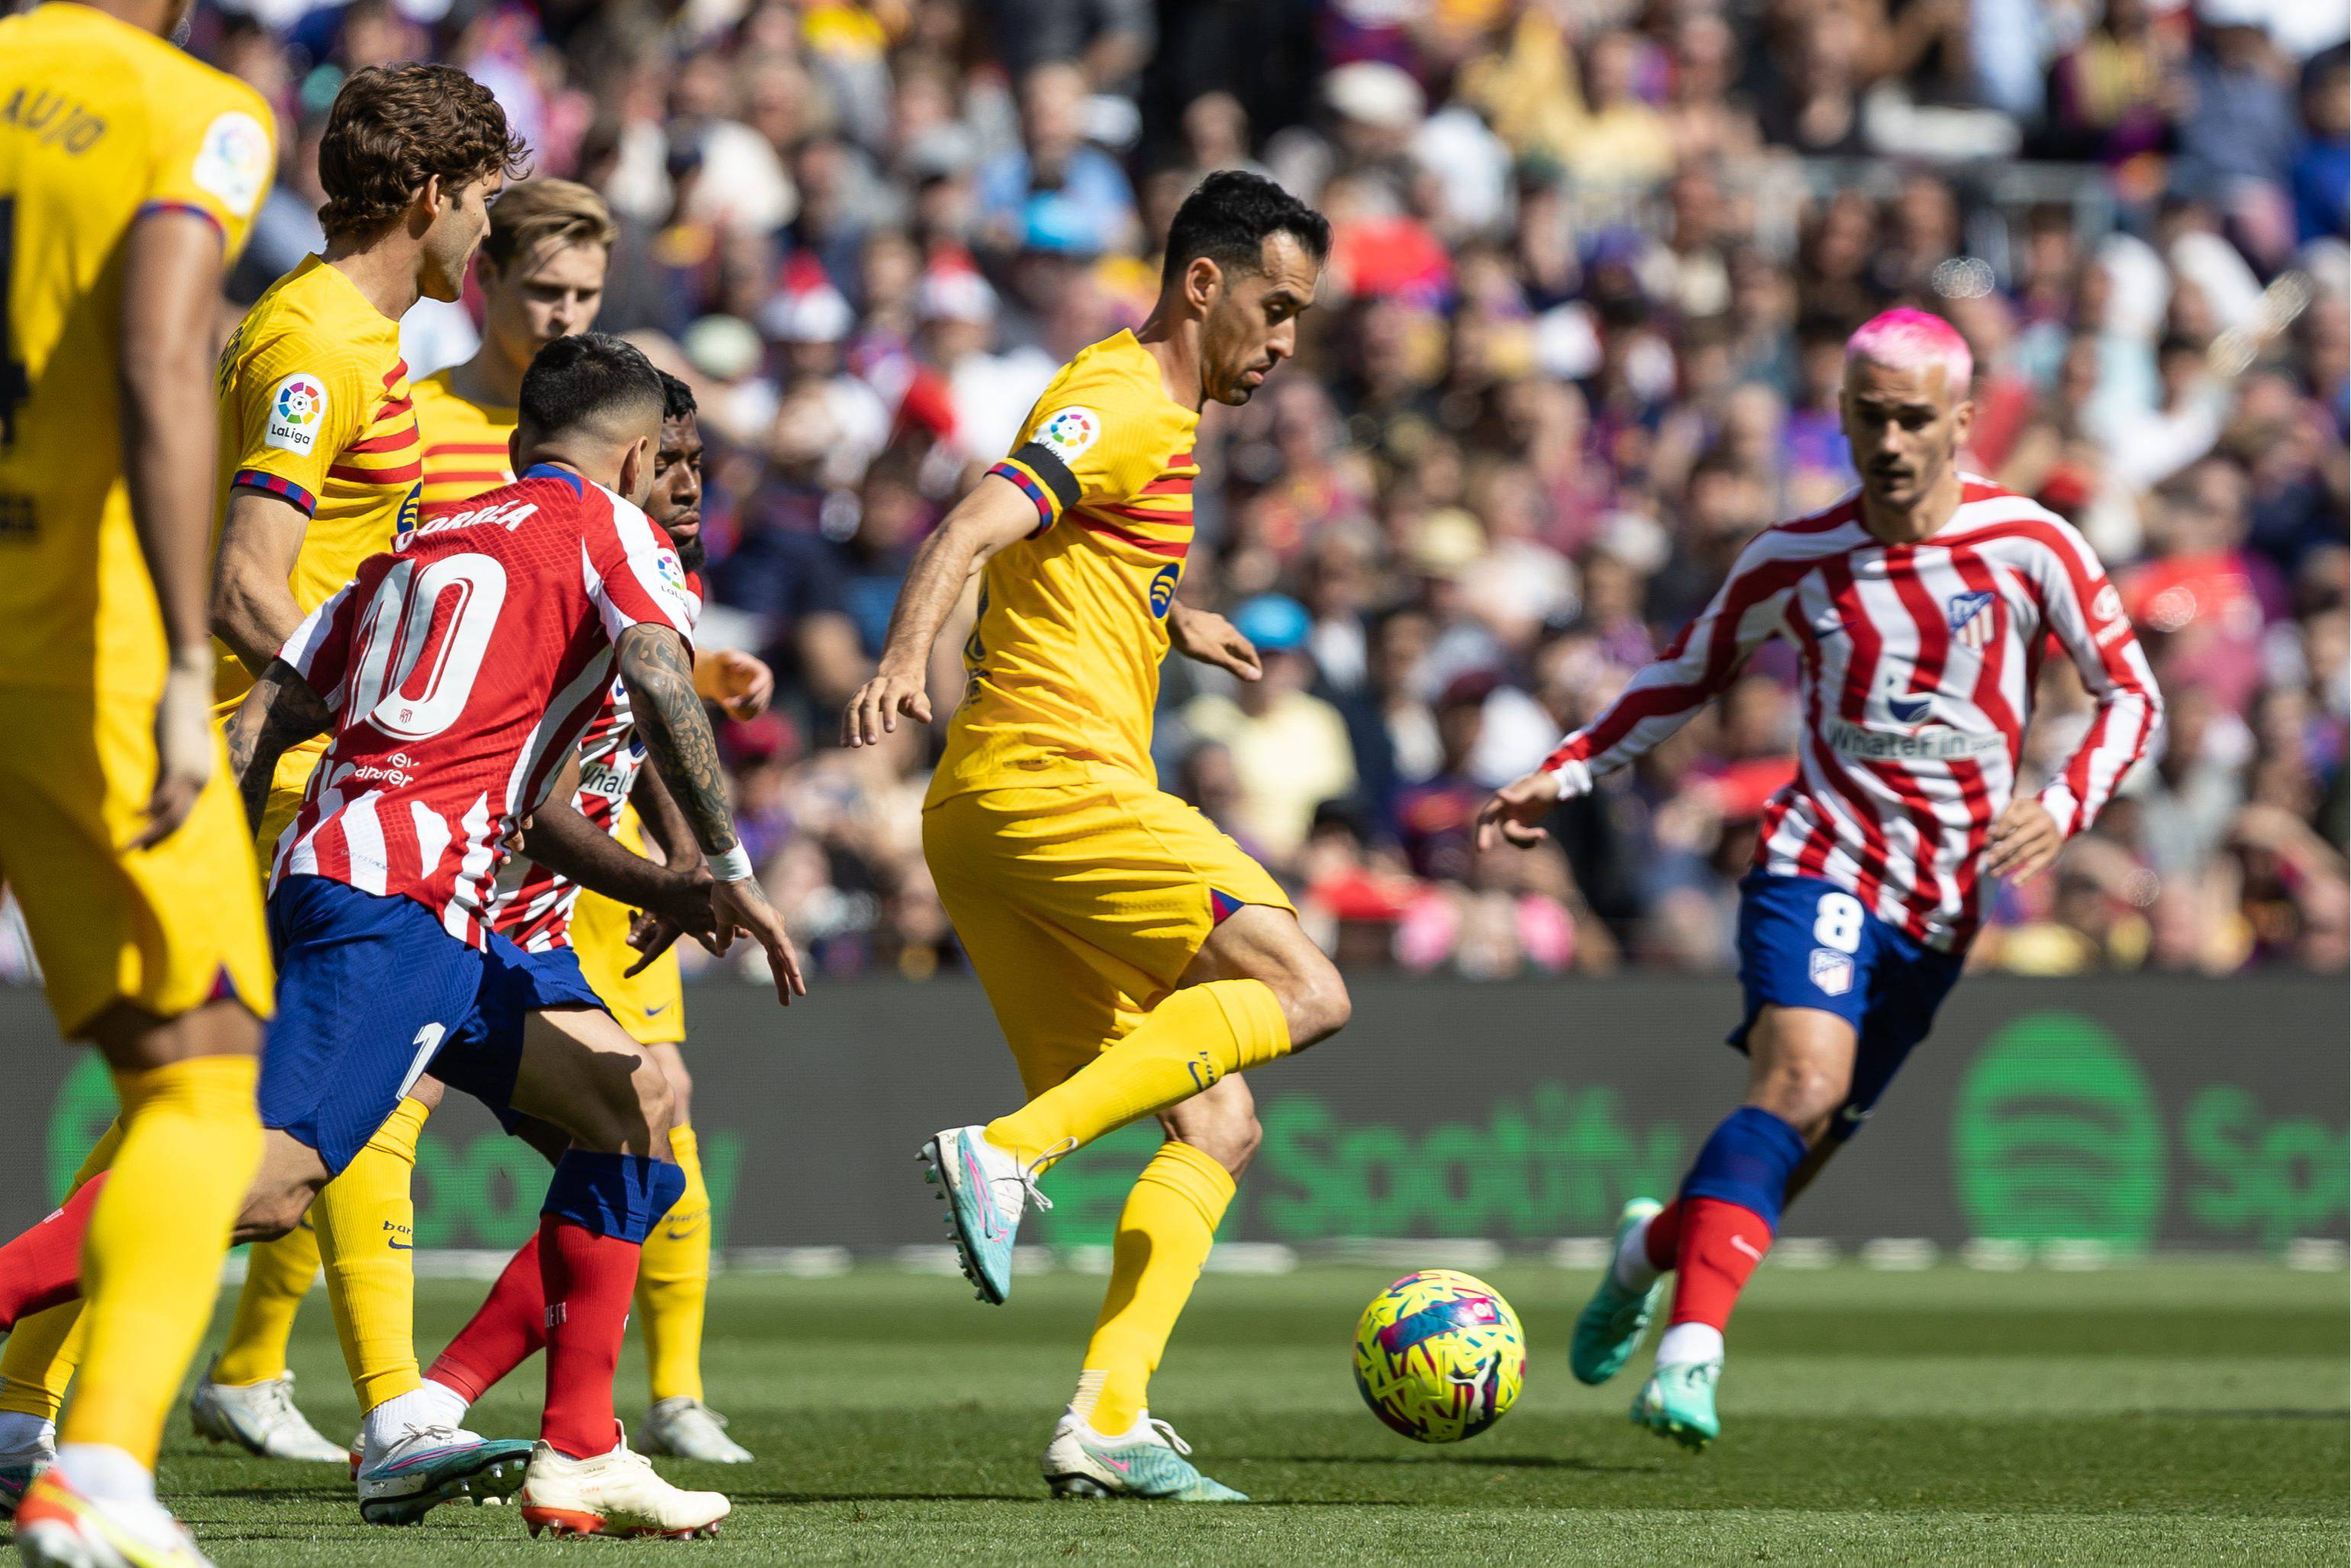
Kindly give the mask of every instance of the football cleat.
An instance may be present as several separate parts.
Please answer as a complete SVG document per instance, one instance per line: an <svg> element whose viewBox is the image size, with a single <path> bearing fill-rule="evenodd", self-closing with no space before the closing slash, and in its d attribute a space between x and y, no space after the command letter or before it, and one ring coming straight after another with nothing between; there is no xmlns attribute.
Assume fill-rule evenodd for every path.
<svg viewBox="0 0 2351 1568"><path fill-rule="evenodd" d="M1658 1366L1637 1396L1631 1411L1631 1421L1694 1451L1701 1451L1719 1435L1715 1393L1723 1367L1720 1358L1716 1360Z"/></svg>
<svg viewBox="0 0 2351 1568"><path fill-rule="evenodd" d="M1572 1374L1581 1382L1597 1386L1619 1372L1644 1337L1667 1286L1662 1275L1641 1292L1626 1289L1616 1280L1614 1260L1630 1230L1661 1211L1662 1206L1651 1198L1635 1198L1625 1205L1614 1232L1614 1245L1594 1291L1576 1319L1572 1336L1570 1354Z"/></svg>
<svg viewBox="0 0 2351 1568"><path fill-rule="evenodd" d="M213 1381L208 1367L206 1376L197 1382L191 1398L190 1414L195 1431L214 1443L232 1443L258 1457L324 1463L343 1462L346 1452L321 1436L291 1401L294 1373L246 1385L230 1385Z"/></svg>
<svg viewBox="0 0 2351 1568"><path fill-rule="evenodd" d="M1167 1422L1144 1416L1130 1432L1113 1440L1095 1431L1075 1413L1065 1413L1057 1424L1041 1464L1045 1479L1056 1497L1073 1499L1134 1498L1214 1503L1248 1502L1246 1495L1202 1474L1189 1460L1190 1448Z"/></svg>
<svg viewBox="0 0 2351 1568"><path fill-rule="evenodd" d="M919 1156L925 1166L925 1179L936 1185L949 1209L946 1218L965 1277L974 1284L978 1300L1001 1305L1009 1295L1014 1240L1025 1209L1031 1205L1042 1211L1052 1207L1037 1184L1050 1161L1075 1147L1074 1140L1024 1166L1014 1155L991 1144L979 1125L943 1131L924 1146Z"/></svg>
<svg viewBox="0 0 2351 1568"><path fill-rule="evenodd" d="M726 1419L696 1398L678 1396L659 1401L649 1409L643 1431L647 1453L714 1463L740 1464L752 1462L755 1455L726 1435Z"/></svg>
<svg viewBox="0 0 2351 1568"><path fill-rule="evenodd" d="M401 1525L416 1523L441 1503L466 1498L479 1504L504 1500L523 1484L533 1445L522 1439L489 1440L459 1427L410 1427L378 1458L362 1465L356 1478L361 1517L369 1523Z"/></svg>
<svg viewBox="0 0 2351 1568"><path fill-rule="evenodd" d="M567 1457L542 1441L534 1446L519 1499L523 1520L529 1535L694 1538L714 1536L732 1505L721 1493L681 1490L657 1475L648 1458L629 1449L623 1434L608 1453L583 1459Z"/></svg>
<svg viewBox="0 0 2351 1568"><path fill-rule="evenodd" d="M15 1542L23 1562L32 1568L214 1568L185 1528L157 1502L101 1501L79 1492L51 1469L26 1490L16 1511Z"/></svg>

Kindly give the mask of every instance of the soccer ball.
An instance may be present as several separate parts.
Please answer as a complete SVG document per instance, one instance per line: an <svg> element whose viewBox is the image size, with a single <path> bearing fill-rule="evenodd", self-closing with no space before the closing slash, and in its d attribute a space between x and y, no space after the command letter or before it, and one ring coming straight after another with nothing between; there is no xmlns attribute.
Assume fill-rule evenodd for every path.
<svg viewBox="0 0 2351 1568"><path fill-rule="evenodd" d="M1511 1406L1522 1387L1526 1359L1523 1330L1512 1308L1493 1288L1465 1273L1446 1270L1417 1271L1395 1281L1369 1303L1359 1321L1353 1346L1353 1376L1364 1401L1384 1423L1405 1437L1426 1443L1449 1443L1473 1437L1496 1422Z"/></svg>

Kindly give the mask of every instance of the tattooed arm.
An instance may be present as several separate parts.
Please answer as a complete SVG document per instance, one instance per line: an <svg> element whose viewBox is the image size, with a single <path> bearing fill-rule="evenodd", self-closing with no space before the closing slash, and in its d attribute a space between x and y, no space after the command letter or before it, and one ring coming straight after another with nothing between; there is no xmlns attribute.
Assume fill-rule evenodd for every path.
<svg viewBox="0 0 2351 1568"><path fill-rule="evenodd" d="M745 861L734 828L716 740L695 687L690 656L684 640L670 627L642 622L624 630L616 644L620 674L631 695L633 715L653 765L692 830L692 836L712 865L711 900L718 950L723 953L737 931L752 936L768 953L782 1002L807 992L785 925L747 867L729 880L726 866Z"/></svg>
<svg viewBox="0 0 2351 1568"><path fill-rule="evenodd" d="M544 867L631 908L653 912L680 932L704 934L710 930L709 877L698 853L683 866L674 859L664 864L632 852L613 834L590 821L570 804L577 793L580 766L576 754L554 780L543 803L533 811L520 845L522 852Z"/></svg>
<svg viewBox="0 0 2351 1568"><path fill-rule="evenodd" d="M246 695L227 725L226 740L231 767L250 825L258 826L277 760L288 747L329 730L333 717L326 701L284 659L273 659Z"/></svg>

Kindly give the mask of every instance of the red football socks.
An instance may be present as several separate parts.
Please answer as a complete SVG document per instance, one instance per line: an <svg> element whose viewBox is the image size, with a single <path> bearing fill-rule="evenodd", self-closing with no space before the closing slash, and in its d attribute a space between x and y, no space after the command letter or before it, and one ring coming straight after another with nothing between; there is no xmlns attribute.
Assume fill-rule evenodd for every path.
<svg viewBox="0 0 2351 1568"><path fill-rule="evenodd" d="M83 1185L56 1211L0 1248L0 1331L11 1330L22 1318L80 1296L81 1247L95 1205L106 1184L106 1173L99 1173Z"/></svg>
<svg viewBox="0 0 2351 1568"><path fill-rule="evenodd" d="M505 1267L480 1309L432 1365L425 1375L457 1391L470 1405L546 1343L547 1295L540 1262L540 1235L535 1231Z"/></svg>
<svg viewBox="0 0 2351 1568"><path fill-rule="evenodd" d="M539 1233L539 1257L546 1304L547 1393L540 1437L559 1452L577 1459L611 1451L618 1438L612 1387L626 1320L635 1285L641 1253L640 1243L595 1234L572 1220L544 1214Z"/></svg>
<svg viewBox="0 0 2351 1568"><path fill-rule="evenodd" d="M1673 1270L1677 1257L1681 1233L1682 1200L1677 1197L1667 1203L1660 1212L1652 1218L1644 1234L1644 1249L1650 1267L1660 1273Z"/></svg>
<svg viewBox="0 0 2351 1568"><path fill-rule="evenodd" d="M1680 1199L1677 1275L1668 1323L1700 1322L1720 1331L1727 1323L1737 1298L1771 1244L1772 1230L1761 1215L1744 1207L1714 1198L1698 1197Z"/></svg>

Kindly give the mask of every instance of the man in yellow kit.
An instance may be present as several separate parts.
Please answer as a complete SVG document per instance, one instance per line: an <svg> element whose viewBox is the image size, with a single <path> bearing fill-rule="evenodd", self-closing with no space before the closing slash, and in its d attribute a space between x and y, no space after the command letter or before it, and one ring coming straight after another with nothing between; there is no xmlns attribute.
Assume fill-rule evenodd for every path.
<svg viewBox="0 0 2351 1568"><path fill-rule="evenodd" d="M1186 200L1171 225L1159 300L1143 328L1083 350L1039 399L1016 445L918 550L895 609L879 669L844 715L844 744L877 744L902 714L930 719L924 672L937 632L974 574L981 574L978 621L964 652L968 683L924 807L925 853L943 901L984 985L1031 1098L1008 1117L942 1132L924 1149L967 1271L987 1301L1007 1298L1017 1226L1050 1163L1123 1124L1156 1113L1168 1137L1134 1187L1118 1224L1110 1287L1071 1403L1044 1453L1044 1479L1061 1495L1246 1501L1192 1466L1170 1427L1149 1417L1145 1390L1260 1134L1240 1072L1329 1036L1348 1018L1347 992L1272 878L1197 811L1158 789L1148 747L1161 661L1169 648L1256 679L1255 652L1223 621L1175 600L1190 537L1195 434L1205 401L1240 404L1296 347L1297 315L1310 305L1331 235L1327 221L1261 176L1213 173Z"/></svg>
<svg viewBox="0 0 2351 1568"><path fill-rule="evenodd" d="M522 377L539 348L594 326L616 229L601 197L575 182L539 178L508 187L495 209L476 271L485 300L484 343L474 359L416 383L424 503L461 500L511 480L507 459ZM711 1247L709 1202L694 1132L685 1121L693 1084L680 1049L685 1038L682 982L675 955L664 951L634 974L628 907L584 888L569 912L569 938L589 983L628 1032L661 1063L681 1112L670 1142L687 1183L685 1196L643 1244L635 1317L647 1348L652 1407L639 1437L643 1451L724 1463L748 1462L752 1455L725 1435L722 1420L704 1404L700 1355ZM652 513L695 568L699 559L701 440L689 398L665 416ZM697 688L738 720L758 716L772 690L772 675L760 660L735 652L696 650ZM427 1076L403 1103L394 1123L418 1127L441 1098L441 1085ZM636 807L624 801L611 833L630 852L645 854L644 826ZM672 809L673 831L663 837L664 860L699 856L684 819ZM636 788L658 794L659 779L645 771Z"/></svg>
<svg viewBox="0 0 2351 1568"><path fill-rule="evenodd" d="M96 1044L111 1068L123 1111L112 1169L68 1200L90 1210L78 1266L86 1283L88 1372L45 1473L25 1484L47 1445L11 1443L4 1487L26 1563L195 1568L205 1561L154 1495L153 1472L163 1420L209 1318L233 1218L261 1148L255 1095L257 1047L275 989L243 818L206 713L210 674L203 580L212 497L186 476L210 471L214 432L201 417L221 278L268 185L275 161L270 111L254 91L166 44L189 0L109 0L94 5L51 4L0 21L0 871L18 896L61 1030ZM0 1252L0 1327L53 1301L23 1293L51 1225Z"/></svg>
<svg viewBox="0 0 2351 1568"><path fill-rule="evenodd" d="M304 616L415 521L422 463L397 320L422 294L454 300L487 224L488 206L524 152L487 90L451 67L413 65L360 70L339 92L319 146L326 251L307 258L258 299L221 354L214 376L224 515L213 583L216 714L225 718ZM414 1130L396 1115L319 1199L308 1231L256 1249L225 1354L195 1393L198 1429L259 1452L344 1462L345 1450L316 1434L287 1399L285 1347L296 1305L323 1258L339 1334L362 1410L395 1425L421 1382L413 1350L413 1284L407 1202ZM73 1370L69 1308L22 1326L0 1355L0 1411L55 1410ZM434 1458L385 1478L360 1477L360 1490L401 1496L459 1489L469 1473L528 1448L418 1427ZM298 805L320 744L291 748L279 764L256 836L264 856ZM78 1181L108 1166L111 1138L93 1149Z"/></svg>

